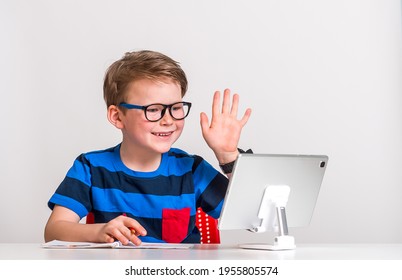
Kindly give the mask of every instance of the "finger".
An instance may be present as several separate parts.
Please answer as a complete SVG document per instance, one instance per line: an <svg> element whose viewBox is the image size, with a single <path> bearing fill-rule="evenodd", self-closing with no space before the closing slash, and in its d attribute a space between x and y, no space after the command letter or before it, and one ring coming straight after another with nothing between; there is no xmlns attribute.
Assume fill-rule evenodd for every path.
<svg viewBox="0 0 402 280"><path fill-rule="evenodd" d="M126 227L126 229L124 229L124 234L127 238L131 238L131 234L132 236L133 234L138 236L139 235L139 231L138 233L134 228L130 227Z"/></svg>
<svg viewBox="0 0 402 280"><path fill-rule="evenodd" d="M240 121L241 126L244 127L251 115L252 110L249 108L248 108Z"/></svg>
<svg viewBox="0 0 402 280"><path fill-rule="evenodd" d="M129 240L129 238L117 228L115 228L112 233L112 236L119 241L124 245L128 244Z"/></svg>
<svg viewBox="0 0 402 280"><path fill-rule="evenodd" d="M239 99L239 95L238 94L234 94L233 96L231 112L229 113L233 116L236 117L238 112Z"/></svg>
<svg viewBox="0 0 402 280"><path fill-rule="evenodd" d="M134 243L135 245L139 245L141 244L141 240L137 237L143 234L139 233L141 229L137 230L131 227L126 227L124 226L121 230L121 234L126 238L120 237L118 239L122 244L127 245L129 242L130 241ZM141 225L140 228L142 228ZM119 235L117 234L116 234L117 236Z"/></svg>
<svg viewBox="0 0 402 280"><path fill-rule="evenodd" d="M128 241L130 241L134 244L138 246L141 245L142 241L141 240L138 236L142 235L133 228L129 228L127 232L128 232L128 236L127 237Z"/></svg>
<svg viewBox="0 0 402 280"><path fill-rule="evenodd" d="M147 231L140 225L136 226L138 227L129 227L130 231L135 233L135 235L140 236L145 236L147 235Z"/></svg>
<svg viewBox="0 0 402 280"><path fill-rule="evenodd" d="M220 113L220 102L221 104L220 97L220 91L216 91L214 94L212 108L212 118L213 120L214 116L218 116Z"/></svg>
<svg viewBox="0 0 402 280"><path fill-rule="evenodd" d="M131 230L126 227L122 227L120 230L120 235L117 233L115 237L124 245L127 245L131 239L133 234L132 235Z"/></svg>
<svg viewBox="0 0 402 280"><path fill-rule="evenodd" d="M208 132L209 126L209 121L208 117L205 113L201 112L200 117L200 123L203 136L204 135Z"/></svg>
<svg viewBox="0 0 402 280"><path fill-rule="evenodd" d="M134 244L138 246L141 245L142 241L135 235L132 235L130 239L130 241Z"/></svg>
<svg viewBox="0 0 402 280"><path fill-rule="evenodd" d="M111 243L115 241L115 238L113 236L106 234L105 233L105 237L104 242L109 243Z"/></svg>
<svg viewBox="0 0 402 280"><path fill-rule="evenodd" d="M145 236L147 233L144 227L139 223L135 220L130 218L130 219L125 222L125 225L128 229L130 234L133 233L135 234L133 235L138 235Z"/></svg>
<svg viewBox="0 0 402 280"><path fill-rule="evenodd" d="M222 113L225 114L230 112L230 91L229 89L225 89L224 92L223 102L222 107Z"/></svg>
<svg viewBox="0 0 402 280"><path fill-rule="evenodd" d="M146 231L145 229L139 222L134 219L129 217L124 213L123 214L121 217L123 217L123 224L128 228L128 232L131 234L146 235Z"/></svg>

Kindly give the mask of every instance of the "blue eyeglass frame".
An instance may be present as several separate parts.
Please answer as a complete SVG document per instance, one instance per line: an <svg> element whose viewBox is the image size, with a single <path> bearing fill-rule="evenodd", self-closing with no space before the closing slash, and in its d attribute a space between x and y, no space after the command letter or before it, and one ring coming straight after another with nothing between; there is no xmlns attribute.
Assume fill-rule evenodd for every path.
<svg viewBox="0 0 402 280"><path fill-rule="evenodd" d="M166 113L166 109L169 109L169 112L172 118L176 120L182 120L188 116L191 108L192 104L191 102L186 102L182 101L180 102L176 102L168 105L159 103L155 103L143 106L139 105L131 104L124 102L122 102L118 105L127 109L139 109L144 111L144 114L147 120L151 122L156 122L162 119ZM158 105L163 106L163 110L162 110L160 118L156 120L149 120L146 111L150 106L155 106L153 105ZM188 110L186 115L182 118L176 118L172 115L171 110L172 107L177 104L182 104L188 106Z"/></svg>

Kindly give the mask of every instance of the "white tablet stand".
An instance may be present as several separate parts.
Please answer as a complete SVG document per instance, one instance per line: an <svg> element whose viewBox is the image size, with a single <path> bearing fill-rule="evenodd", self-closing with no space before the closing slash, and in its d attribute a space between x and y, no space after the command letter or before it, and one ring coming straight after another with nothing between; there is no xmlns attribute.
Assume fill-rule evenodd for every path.
<svg viewBox="0 0 402 280"><path fill-rule="evenodd" d="M285 185L278 185L276 186L268 186L265 188L259 209L258 218L261 219L261 224L250 230L250 231L258 233L274 229L279 235L274 237L274 244L246 244L238 245L242 248L247 249L270 250L291 250L296 248L295 244L294 237L288 235L288 228L285 209L290 192L290 187Z"/></svg>

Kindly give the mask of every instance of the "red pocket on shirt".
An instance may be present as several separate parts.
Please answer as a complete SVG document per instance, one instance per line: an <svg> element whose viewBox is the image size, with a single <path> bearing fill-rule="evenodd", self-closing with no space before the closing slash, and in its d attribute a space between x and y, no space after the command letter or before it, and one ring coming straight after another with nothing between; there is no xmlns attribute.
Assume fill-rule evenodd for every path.
<svg viewBox="0 0 402 280"><path fill-rule="evenodd" d="M162 209L162 239L169 243L179 243L187 237L190 218L190 207L178 210L174 209Z"/></svg>

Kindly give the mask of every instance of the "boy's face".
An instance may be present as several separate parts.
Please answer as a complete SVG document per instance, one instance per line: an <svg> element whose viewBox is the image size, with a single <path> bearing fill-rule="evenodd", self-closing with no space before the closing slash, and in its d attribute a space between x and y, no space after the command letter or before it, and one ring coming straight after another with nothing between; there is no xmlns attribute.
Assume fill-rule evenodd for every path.
<svg viewBox="0 0 402 280"><path fill-rule="evenodd" d="M126 114L121 114L121 119L123 126L122 130L123 134L123 141L133 149L141 149L142 152L146 151L158 153L163 153L168 151L181 134L184 126L184 120L176 120L172 118L168 109L161 120L154 122L149 122L146 118L143 110L136 109L126 110ZM126 103L144 106L156 103L168 105L173 103L182 101L181 93L181 89L179 85L170 80L160 81L154 81L145 79L132 82L128 88Z"/></svg>

